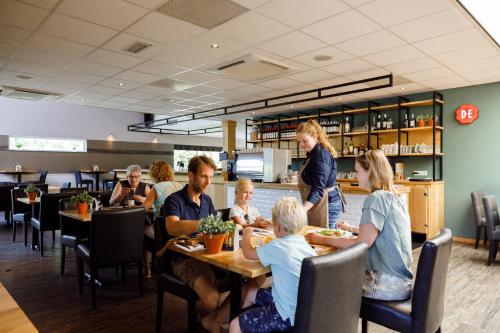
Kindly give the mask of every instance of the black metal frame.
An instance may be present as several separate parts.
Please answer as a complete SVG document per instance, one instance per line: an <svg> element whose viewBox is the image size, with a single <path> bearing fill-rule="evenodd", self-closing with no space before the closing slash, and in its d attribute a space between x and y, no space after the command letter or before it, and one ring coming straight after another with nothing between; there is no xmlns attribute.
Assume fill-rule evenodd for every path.
<svg viewBox="0 0 500 333"><path fill-rule="evenodd" d="M174 125L179 123L215 117L226 116L259 110L268 109L280 106L293 105L300 103L356 93L380 89L393 86L393 74L379 76L345 83L314 89L253 101L244 103L207 110L155 120L128 125L128 131L137 132L147 132L159 134L178 134L191 135L213 133L217 131L206 132L206 131L213 128L206 128L192 131L184 130L165 129L160 126ZM329 90L351 86L366 83L379 81L382 80L388 80L388 82L383 84L378 84L364 88L354 89L335 93L323 94ZM318 96L305 98L289 99L291 97L297 97L306 95L314 93ZM189 134L189 132L195 132L197 131L205 131L205 132ZM286 99L281 103L278 101ZM257 104L262 104L258 106L252 106ZM219 132L221 131L219 126Z"/></svg>

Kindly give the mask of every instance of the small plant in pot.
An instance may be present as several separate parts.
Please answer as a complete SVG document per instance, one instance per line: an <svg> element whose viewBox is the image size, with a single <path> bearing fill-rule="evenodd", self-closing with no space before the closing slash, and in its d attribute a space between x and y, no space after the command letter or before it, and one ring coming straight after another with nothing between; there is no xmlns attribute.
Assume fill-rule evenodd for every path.
<svg viewBox="0 0 500 333"><path fill-rule="evenodd" d="M224 241L225 236L228 231L230 231L232 226L228 223L224 221L219 216L209 215L208 217L201 219L200 223L198 227L198 231L203 233L203 240L205 244L207 253L212 254L221 252Z"/></svg>
<svg viewBox="0 0 500 333"><path fill-rule="evenodd" d="M416 121L417 119L417 127L425 127L425 116L421 115L417 116Z"/></svg>
<svg viewBox="0 0 500 333"><path fill-rule="evenodd" d="M76 209L77 207L78 214L86 214L88 211L89 206L92 204L92 197L87 193L89 192L85 191L84 192L74 195L71 197L71 201L76 204Z"/></svg>
<svg viewBox="0 0 500 333"><path fill-rule="evenodd" d="M29 184L24 190L25 194L26 192L30 201L34 201L36 199L38 191L38 189L35 185L31 184Z"/></svg>

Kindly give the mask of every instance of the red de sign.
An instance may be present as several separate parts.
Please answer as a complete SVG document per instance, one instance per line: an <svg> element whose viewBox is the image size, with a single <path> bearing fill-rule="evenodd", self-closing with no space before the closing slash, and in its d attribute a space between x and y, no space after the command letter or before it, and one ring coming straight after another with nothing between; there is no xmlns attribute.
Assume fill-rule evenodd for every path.
<svg viewBox="0 0 500 333"><path fill-rule="evenodd" d="M475 105L469 104L465 104L461 106L455 111L455 117L458 122L463 125L466 125L471 124L477 119L479 115L479 111L477 107Z"/></svg>

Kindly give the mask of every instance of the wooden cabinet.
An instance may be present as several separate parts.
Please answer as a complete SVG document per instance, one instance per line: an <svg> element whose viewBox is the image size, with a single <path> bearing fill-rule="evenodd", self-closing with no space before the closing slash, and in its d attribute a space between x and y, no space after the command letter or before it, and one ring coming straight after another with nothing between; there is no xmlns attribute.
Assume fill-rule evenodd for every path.
<svg viewBox="0 0 500 333"><path fill-rule="evenodd" d="M410 186L411 190L409 196L409 211L411 222L411 226L412 232L426 234L426 239L433 237L438 234L439 230L444 227L444 181L437 181L435 182L416 183L408 182L403 182L405 186Z"/></svg>

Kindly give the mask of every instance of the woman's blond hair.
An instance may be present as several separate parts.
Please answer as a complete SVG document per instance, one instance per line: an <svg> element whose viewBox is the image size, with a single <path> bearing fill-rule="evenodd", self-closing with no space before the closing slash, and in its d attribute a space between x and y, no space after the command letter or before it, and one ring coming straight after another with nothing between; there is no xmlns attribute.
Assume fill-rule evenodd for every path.
<svg viewBox="0 0 500 333"><path fill-rule="evenodd" d="M150 169L150 175L153 180L158 183L158 182L169 181L173 181L174 177L174 172L171 166L167 163L163 161L156 161L151 164Z"/></svg>
<svg viewBox="0 0 500 333"><path fill-rule="evenodd" d="M283 197L276 203L272 209L272 220L273 224L279 225L285 229L285 231L291 234L295 234L302 230L302 229L307 223L307 214L302 204L298 202L296 198L292 197Z"/></svg>
<svg viewBox="0 0 500 333"><path fill-rule="evenodd" d="M315 120L310 119L306 122L300 123L297 128L297 136L300 134L307 134L316 139L321 145L325 149L335 158L337 157L337 152L333 146L329 143L328 137L323 127Z"/></svg>
<svg viewBox="0 0 500 333"><path fill-rule="evenodd" d="M397 190L395 189L393 180L394 174L391 166L383 151L378 149L368 151L356 157L356 160L363 169L369 172L370 193L379 190L384 190L389 191L395 194L399 194Z"/></svg>

